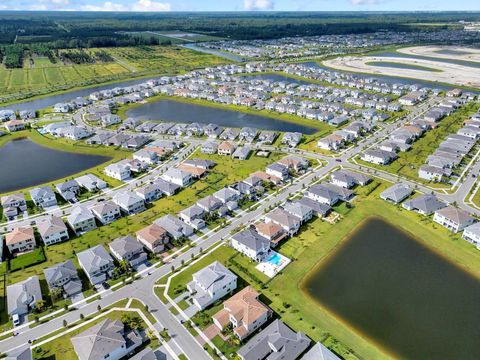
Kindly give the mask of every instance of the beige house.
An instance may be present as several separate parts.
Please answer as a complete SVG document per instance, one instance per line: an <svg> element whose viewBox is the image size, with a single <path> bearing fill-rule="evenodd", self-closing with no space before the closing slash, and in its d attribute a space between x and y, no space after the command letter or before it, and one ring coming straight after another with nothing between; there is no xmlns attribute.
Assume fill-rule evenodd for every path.
<svg viewBox="0 0 480 360"><path fill-rule="evenodd" d="M231 142L223 141L218 147L218 153L219 155L230 156L233 154L236 149L236 145L233 143L229 143Z"/></svg>
<svg viewBox="0 0 480 360"><path fill-rule="evenodd" d="M256 330L268 320L272 314L272 310L264 304L258 299L259 295L251 286L248 286L224 302L224 308L214 315L213 316L213 321L221 330L229 324L232 324L235 335L242 340Z"/></svg>
<svg viewBox="0 0 480 360"><path fill-rule="evenodd" d="M169 239L166 230L160 226L154 223L154 224L148 226L140 230L136 234L137 240L145 246L149 250L156 253L160 252L165 250L165 246L169 241Z"/></svg>
<svg viewBox="0 0 480 360"><path fill-rule="evenodd" d="M35 242L34 231L32 227L20 227L14 229L9 233L5 235L6 246L9 250L11 254L17 253L21 253L31 251L35 248Z"/></svg>

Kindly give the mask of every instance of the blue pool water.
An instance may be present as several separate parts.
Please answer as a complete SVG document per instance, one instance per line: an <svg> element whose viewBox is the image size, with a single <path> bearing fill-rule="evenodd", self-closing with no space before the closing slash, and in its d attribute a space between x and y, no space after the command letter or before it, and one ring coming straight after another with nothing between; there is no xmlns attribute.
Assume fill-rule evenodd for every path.
<svg viewBox="0 0 480 360"><path fill-rule="evenodd" d="M277 253L275 253L275 254L267 259L267 263L268 262L276 266L280 266L282 264L282 260L281 256Z"/></svg>

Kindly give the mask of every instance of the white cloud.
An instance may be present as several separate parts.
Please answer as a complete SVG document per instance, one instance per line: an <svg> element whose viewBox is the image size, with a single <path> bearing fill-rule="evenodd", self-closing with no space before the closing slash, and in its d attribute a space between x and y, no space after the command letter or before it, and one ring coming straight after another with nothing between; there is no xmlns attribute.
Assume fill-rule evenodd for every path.
<svg viewBox="0 0 480 360"><path fill-rule="evenodd" d="M170 11L171 7L170 3L165 3L157 2L149 0L139 0L137 3L133 4L131 11L157 11L159 12L164 11Z"/></svg>
<svg viewBox="0 0 480 360"><path fill-rule="evenodd" d="M350 0L350 3L353 5L357 5L361 6L366 5L375 5L380 3L382 1L378 0Z"/></svg>
<svg viewBox="0 0 480 360"><path fill-rule="evenodd" d="M244 6L245 10L253 11L260 10L273 10L274 6L275 5L273 1L269 0L244 0Z"/></svg>
<svg viewBox="0 0 480 360"><path fill-rule="evenodd" d="M108 1L100 5L85 5L80 8L80 10L87 11L134 11L138 12L157 11L171 11L171 3L164 3L148 0L138 0L138 1L130 5L115 3ZM57 1L63 1L61 0L54 0Z"/></svg>

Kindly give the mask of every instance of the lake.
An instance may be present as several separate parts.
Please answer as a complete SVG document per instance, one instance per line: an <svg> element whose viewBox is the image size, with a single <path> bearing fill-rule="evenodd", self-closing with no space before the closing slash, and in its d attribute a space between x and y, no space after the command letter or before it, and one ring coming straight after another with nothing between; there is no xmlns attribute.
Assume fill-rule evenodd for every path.
<svg viewBox="0 0 480 360"><path fill-rule="evenodd" d="M455 64L465 66L467 67L480 68L480 62L476 62L465 60L449 59L436 57L432 57L419 55L414 55L406 54L398 52L380 52L374 54L374 56L389 57L394 57L420 59ZM476 71L473 68L472 71Z"/></svg>
<svg viewBox="0 0 480 360"><path fill-rule="evenodd" d="M369 218L342 245L304 281L304 290L313 298L339 318L350 324L396 357L408 359L480 359L480 305L480 281L432 251L406 233L379 218Z"/></svg>
<svg viewBox="0 0 480 360"><path fill-rule="evenodd" d="M271 130L287 132L300 132L306 134L314 134L318 129L259 115L248 114L240 112L195 104L181 102L173 100L161 100L144 104L127 111L126 116L143 120L172 122L179 123L191 123L196 122L204 124L214 123L221 126L238 128L245 127L252 127L264 130Z"/></svg>
<svg viewBox="0 0 480 360"><path fill-rule="evenodd" d="M60 151L42 146L26 138L10 141L0 148L0 163L2 167L2 171L0 171L0 193L8 192L38 185L45 183L71 175L96 166L110 160L110 157L104 156L82 154Z"/></svg>

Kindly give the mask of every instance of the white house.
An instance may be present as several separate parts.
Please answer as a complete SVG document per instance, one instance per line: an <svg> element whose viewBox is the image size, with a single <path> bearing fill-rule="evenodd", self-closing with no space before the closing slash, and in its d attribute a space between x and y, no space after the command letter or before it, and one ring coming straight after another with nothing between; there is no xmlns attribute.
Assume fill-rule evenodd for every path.
<svg viewBox="0 0 480 360"><path fill-rule="evenodd" d="M128 179L131 175L131 172L130 167L125 164L121 163L115 163L108 165L105 169L105 174L110 177L121 181Z"/></svg>
<svg viewBox="0 0 480 360"><path fill-rule="evenodd" d="M176 168L171 168L160 177L164 180L183 187L188 186L192 181L192 174L186 171Z"/></svg>
<svg viewBox="0 0 480 360"><path fill-rule="evenodd" d="M269 255L270 251L270 241L265 238L252 229L249 228L238 233L232 236L231 241L231 246L238 251L256 261L259 262L263 261Z"/></svg>

